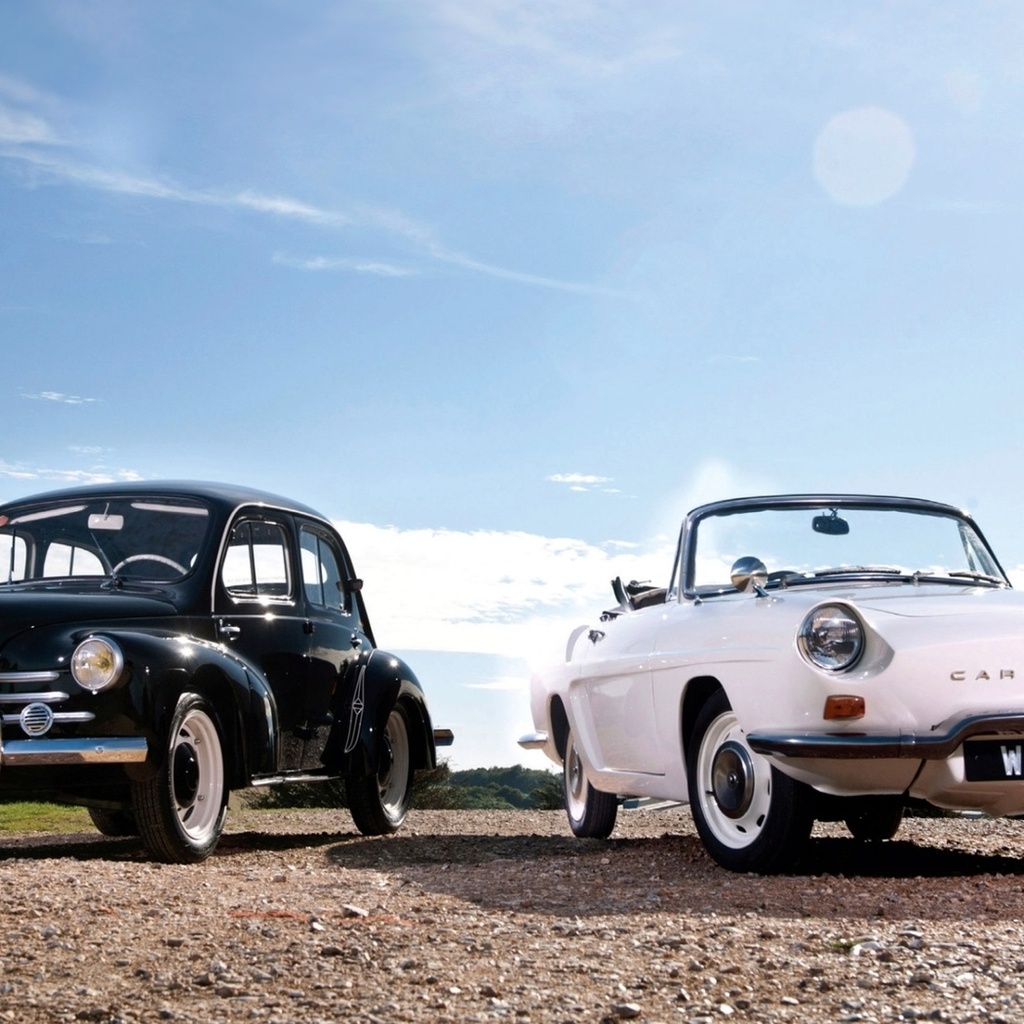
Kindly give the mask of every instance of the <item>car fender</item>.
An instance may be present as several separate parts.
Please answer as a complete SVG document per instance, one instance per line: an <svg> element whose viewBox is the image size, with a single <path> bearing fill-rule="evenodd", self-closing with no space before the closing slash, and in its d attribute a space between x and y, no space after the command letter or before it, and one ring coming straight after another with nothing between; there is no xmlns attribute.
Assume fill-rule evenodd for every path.
<svg viewBox="0 0 1024 1024"><path fill-rule="evenodd" d="M232 789L246 786L254 775L274 770L277 763L277 710L272 692L261 674L223 646L197 638L156 630L104 628L78 629L69 637L72 647L89 635L101 635L117 642L125 657L124 687L129 706L126 710L149 743L148 761L132 770L136 776L156 771L178 697L187 690L199 691L214 703L224 735L225 765Z"/></svg>
<svg viewBox="0 0 1024 1024"><path fill-rule="evenodd" d="M325 760L332 770L342 774L367 775L375 773L379 762L384 732L392 709L400 702L407 713L411 756L414 769L430 769L436 767L436 754L431 721L422 685L406 663L395 655L376 649L355 665L345 688L344 710L325 753Z"/></svg>

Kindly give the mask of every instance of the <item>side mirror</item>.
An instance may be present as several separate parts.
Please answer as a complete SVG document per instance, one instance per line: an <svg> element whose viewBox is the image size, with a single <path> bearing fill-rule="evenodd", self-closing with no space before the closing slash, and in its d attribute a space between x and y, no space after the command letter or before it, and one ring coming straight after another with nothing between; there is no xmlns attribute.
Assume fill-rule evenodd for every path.
<svg viewBox="0 0 1024 1024"><path fill-rule="evenodd" d="M737 560L731 568L731 582L737 591L744 593L754 592L763 593L763 589L768 577L766 566L761 560L753 556L744 556Z"/></svg>

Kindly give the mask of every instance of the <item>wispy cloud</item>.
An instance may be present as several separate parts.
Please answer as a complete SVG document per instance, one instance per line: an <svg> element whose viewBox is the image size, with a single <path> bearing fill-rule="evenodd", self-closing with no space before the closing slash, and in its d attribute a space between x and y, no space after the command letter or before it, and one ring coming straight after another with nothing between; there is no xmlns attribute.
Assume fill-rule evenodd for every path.
<svg viewBox="0 0 1024 1024"><path fill-rule="evenodd" d="M274 257L275 263L307 271L348 272L398 278L419 275L419 271L406 267L382 261L350 258L338 258L324 257L300 258L279 254Z"/></svg>
<svg viewBox="0 0 1024 1024"><path fill-rule="evenodd" d="M54 391L45 391L36 393L20 392L19 396L26 399L33 400L47 401L62 404L77 405L102 403L103 399L71 395Z"/></svg>
<svg viewBox="0 0 1024 1024"><path fill-rule="evenodd" d="M59 469L40 467L29 467L11 464L0 460L0 477L20 480L70 484L85 484L140 480L144 478L137 471L126 469L111 470L99 468L89 469Z"/></svg>
<svg viewBox="0 0 1024 1024"><path fill-rule="evenodd" d="M602 0L580 0L556 5L525 0L447 0L437 6L437 15L468 42L475 51L519 54L521 60L560 69L580 77L614 77L636 68L678 59L682 54L677 32L655 14L653 23L639 11Z"/></svg>
<svg viewBox="0 0 1024 1024"><path fill-rule="evenodd" d="M137 198L157 201L212 206L302 223L330 231L359 228L402 240L419 259L459 269L465 272L529 286L577 293L612 294L609 289L583 282L565 281L480 261L442 245L431 227L413 220L397 209L369 204L354 204L349 210L323 207L292 196L268 194L253 188L230 192L207 188L189 188L168 177L141 176L76 160L66 149L54 150L60 138L43 117L25 110L18 110L0 101L0 159L22 168L32 184L67 184ZM411 276L413 272L389 263L356 259L330 260L309 259L302 269L341 269L392 276Z"/></svg>
<svg viewBox="0 0 1024 1024"><path fill-rule="evenodd" d="M607 486L612 483L613 478L579 473L559 473L550 475L545 479L549 482L567 485L572 491L584 492L597 489L605 493L616 494L621 493L620 489Z"/></svg>

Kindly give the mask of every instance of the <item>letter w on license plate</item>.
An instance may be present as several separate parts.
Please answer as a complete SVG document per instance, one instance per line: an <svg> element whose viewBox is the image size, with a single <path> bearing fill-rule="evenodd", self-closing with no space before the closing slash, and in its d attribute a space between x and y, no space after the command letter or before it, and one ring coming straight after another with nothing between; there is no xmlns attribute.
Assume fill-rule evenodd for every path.
<svg viewBox="0 0 1024 1024"><path fill-rule="evenodd" d="M969 740L964 743L965 774L967 781L987 781L1024 780L1024 738L1018 739L988 740Z"/></svg>

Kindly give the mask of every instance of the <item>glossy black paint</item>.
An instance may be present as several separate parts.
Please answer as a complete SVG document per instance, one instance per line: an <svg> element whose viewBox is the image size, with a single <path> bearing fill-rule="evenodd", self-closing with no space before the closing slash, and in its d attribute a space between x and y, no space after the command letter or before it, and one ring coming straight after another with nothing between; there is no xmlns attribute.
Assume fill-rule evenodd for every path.
<svg viewBox="0 0 1024 1024"><path fill-rule="evenodd" d="M131 782L155 773L177 697L188 690L203 694L214 706L223 734L225 765L229 788L373 773L378 762L382 729L396 701L402 701L412 724L410 742L414 769L435 767L434 733L423 689L408 665L377 648L360 588L346 546L330 522L310 508L270 494L226 485L185 482L108 484L55 491L0 506L0 539L19 550L46 521L42 513L56 502L82 503L82 508L129 507L196 505L206 525L194 555L183 546L170 556L184 574L146 555L113 574L105 563L102 573L8 580L8 565L0 566L0 711L4 716L0 754L0 792L23 793L108 808L125 805ZM93 634L113 639L124 653L124 670L111 688L95 694L82 689L69 673L69 660L78 643ZM96 741L96 751L110 738L145 741L145 758L118 761L109 750L61 764L32 759L34 747ZM267 550L282 553L286 564L276 593L258 595L232 579L231 558L245 569ZM78 559L111 560L102 547L115 536L74 526L84 513L67 518L66 544ZM44 735L29 738L17 720L22 706L41 699L54 713L91 715L91 721L56 721Z"/></svg>

